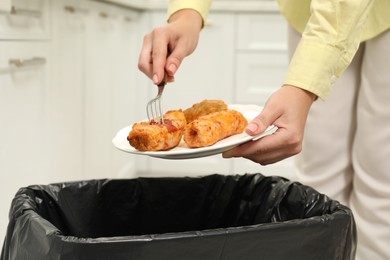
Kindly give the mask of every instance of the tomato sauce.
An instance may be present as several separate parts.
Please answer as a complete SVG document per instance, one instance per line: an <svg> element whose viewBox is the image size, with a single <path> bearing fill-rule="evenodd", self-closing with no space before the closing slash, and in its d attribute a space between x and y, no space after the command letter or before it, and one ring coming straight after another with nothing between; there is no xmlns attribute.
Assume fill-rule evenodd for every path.
<svg viewBox="0 0 390 260"><path fill-rule="evenodd" d="M167 128L168 132L173 132L177 130L177 127L174 126L172 122L172 120L166 119L164 119L164 125L160 125L163 126L165 126ZM151 122L150 120L150 125L159 125L160 123L153 120Z"/></svg>

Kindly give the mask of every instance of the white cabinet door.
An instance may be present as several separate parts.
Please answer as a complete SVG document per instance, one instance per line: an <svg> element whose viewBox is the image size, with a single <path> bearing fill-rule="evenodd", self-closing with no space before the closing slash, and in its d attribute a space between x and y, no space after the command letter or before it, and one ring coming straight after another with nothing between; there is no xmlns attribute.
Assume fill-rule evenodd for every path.
<svg viewBox="0 0 390 260"><path fill-rule="evenodd" d="M136 156L120 151L112 146L111 140L119 129L129 125L135 121L135 112L137 99L139 98L136 91L137 85L136 75L139 73L137 66L138 58L138 48L136 47L139 41L137 34L139 19L139 13L129 10L116 8L119 18L118 31L112 36L114 44L111 48L113 52L114 57L112 65L113 69L112 82L110 86L112 93L112 116L110 138L111 167L112 177L119 178L127 178L135 176L136 172Z"/></svg>
<svg viewBox="0 0 390 260"><path fill-rule="evenodd" d="M253 13L239 13L237 16L237 50L241 51L260 50L286 50L287 46L287 23L279 12L270 12L264 13L259 12Z"/></svg>
<svg viewBox="0 0 390 260"><path fill-rule="evenodd" d="M284 74L286 73L287 63L286 55L284 51L270 50L261 50L248 53L237 53L236 82L235 94L238 103L258 104L256 105L264 106L269 96L281 86Z"/></svg>
<svg viewBox="0 0 390 260"><path fill-rule="evenodd" d="M84 51L85 17L88 11L82 6L80 1L74 0L57 0L52 2L52 29L51 51L52 55L51 72L51 82L49 90L50 96L49 126L50 128L50 165L52 173L62 177L63 181L83 178L83 162L84 144L83 140L84 122Z"/></svg>
<svg viewBox="0 0 390 260"><path fill-rule="evenodd" d="M25 42L0 42L0 120L1 124L0 131L0 161L0 166L1 178L6 178L8 174L13 176L18 175L26 177L17 180L24 183L42 181L40 173L46 174L46 164L47 146L46 137L47 133L46 122L48 78L48 64L49 60L47 43ZM1 181L2 184L6 184L6 181Z"/></svg>
<svg viewBox="0 0 390 260"><path fill-rule="evenodd" d="M135 50L133 45L136 41L135 24L138 15L130 10L123 10L118 7L91 1L87 1L86 6L89 11L85 25L85 47L84 51L85 63L84 116L85 174L85 178L104 178L129 177L134 171L134 157L116 150L112 144L111 140L119 129L130 124L134 120L132 116L136 102L134 74L138 57L134 55Z"/></svg>
<svg viewBox="0 0 390 260"><path fill-rule="evenodd" d="M51 153L51 167L66 180L75 179L126 177L134 173L134 158L114 148L111 141L117 131L134 120L132 116L134 110L136 97L134 93L135 78L132 72L136 70L136 51L134 46L136 34L137 13L133 11L92 1L60 0L53 2L53 19L52 52L53 60L50 99L51 106L50 115L50 141L52 150L58 153Z"/></svg>
<svg viewBox="0 0 390 260"><path fill-rule="evenodd" d="M260 105L264 105L270 94L280 87L288 65L287 48L287 26L282 16L278 13L271 13L239 14L237 17L237 48L236 87L235 92L238 102L243 103L252 103Z"/></svg>
<svg viewBox="0 0 390 260"><path fill-rule="evenodd" d="M177 73L175 82L167 85L165 88L163 98L163 106L165 110L171 109L186 108L205 99L218 99L223 100L228 103L234 102L233 91L233 85L234 77L233 73L234 51L234 16L231 14L211 13L209 17L210 21L202 31L198 46L195 53L185 59ZM141 175L150 176L172 175L176 176L185 175L202 175L215 173L226 174L231 173L231 161L222 158L221 155L214 156L196 159L178 160L168 160L152 158L139 158ZM166 19L166 13L156 11L151 13L151 26L144 31L144 35L157 25L165 24ZM149 99L155 96L157 92L157 88L148 81ZM143 113L147 100L144 100L143 105L138 111ZM143 91L140 86L136 91Z"/></svg>
<svg viewBox="0 0 390 260"><path fill-rule="evenodd" d="M50 0L12 0L11 4L12 10L7 13L0 13L0 39L48 39L50 36Z"/></svg>
<svg viewBox="0 0 390 260"><path fill-rule="evenodd" d="M57 179L47 170L47 133L47 96L49 68L48 42L0 42L0 162L0 188L1 192L0 211L0 237L4 237L5 232L8 222L8 213L13 197L19 188L34 184L44 184Z"/></svg>

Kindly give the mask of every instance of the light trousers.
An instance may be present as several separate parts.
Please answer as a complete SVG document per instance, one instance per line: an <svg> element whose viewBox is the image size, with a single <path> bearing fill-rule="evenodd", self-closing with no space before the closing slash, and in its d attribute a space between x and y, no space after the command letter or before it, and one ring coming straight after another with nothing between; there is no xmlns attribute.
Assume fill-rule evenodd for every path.
<svg viewBox="0 0 390 260"><path fill-rule="evenodd" d="M353 61L334 86L330 96L326 101L318 100L314 102L309 113L304 136L302 151L296 158L295 163L298 180L304 184L308 185L349 207L353 212L357 227L358 240L356 260L390 260L390 254L390 30L372 39L362 43ZM290 28L289 33L290 56L300 40L300 34Z"/></svg>

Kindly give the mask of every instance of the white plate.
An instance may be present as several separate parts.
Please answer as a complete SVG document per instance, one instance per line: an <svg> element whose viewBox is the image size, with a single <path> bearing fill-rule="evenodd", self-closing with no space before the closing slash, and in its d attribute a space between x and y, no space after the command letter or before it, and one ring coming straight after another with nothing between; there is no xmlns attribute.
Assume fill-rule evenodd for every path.
<svg viewBox="0 0 390 260"><path fill-rule="evenodd" d="M257 140L264 136L271 134L277 130L276 126L271 125L265 132L256 136L250 136L244 132L240 134L234 135L224 139L211 146L199 148L188 148L182 139L177 147L167 151L138 151L129 144L127 137L133 126L128 126L120 130L113 139L112 141L115 147L122 151L134 154L143 155L166 159L185 159L198 158L218 154L233 148L234 147L251 140ZM247 120L250 121L261 112L262 108L261 106L253 105L242 105L235 104L231 105L227 108L236 110L242 113Z"/></svg>

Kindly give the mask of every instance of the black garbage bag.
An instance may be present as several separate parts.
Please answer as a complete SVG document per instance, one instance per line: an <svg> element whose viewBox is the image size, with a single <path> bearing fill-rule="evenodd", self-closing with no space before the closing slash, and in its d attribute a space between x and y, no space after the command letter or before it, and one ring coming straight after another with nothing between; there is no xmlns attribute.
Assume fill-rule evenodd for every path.
<svg viewBox="0 0 390 260"><path fill-rule="evenodd" d="M11 205L9 224L0 260L90 259L171 260L210 260L309 259L321 260L346 259L354 259L356 247L356 229L352 213L348 208L309 187L278 177L266 177L260 174L254 174L227 176L217 174L203 177L147 178L112 180L106 179L44 185L35 185L19 189Z"/></svg>

